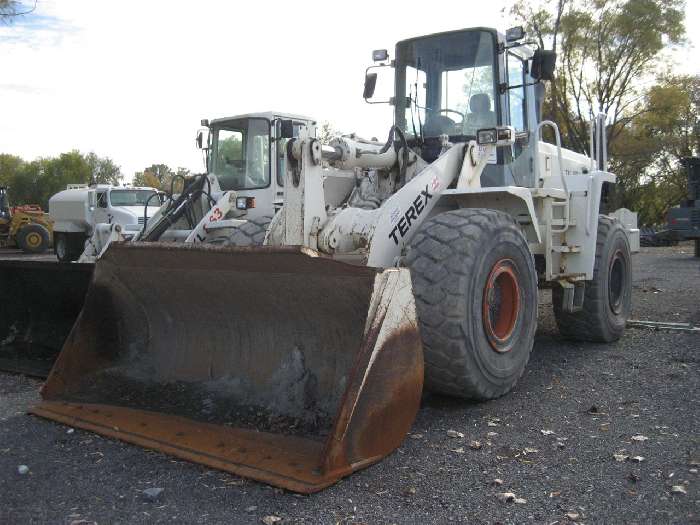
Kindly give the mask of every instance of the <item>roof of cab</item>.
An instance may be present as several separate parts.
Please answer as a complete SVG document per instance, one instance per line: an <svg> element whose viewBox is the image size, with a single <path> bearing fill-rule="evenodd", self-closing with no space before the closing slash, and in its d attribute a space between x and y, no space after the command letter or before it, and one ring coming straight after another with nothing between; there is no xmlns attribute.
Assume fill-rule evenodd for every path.
<svg viewBox="0 0 700 525"><path fill-rule="evenodd" d="M266 112L259 112L236 115L228 117L217 118L210 121L211 124L237 119L252 118L264 118L268 120L272 120L276 118L297 120L313 122L316 122L316 119L307 116L275 111L268 111Z"/></svg>

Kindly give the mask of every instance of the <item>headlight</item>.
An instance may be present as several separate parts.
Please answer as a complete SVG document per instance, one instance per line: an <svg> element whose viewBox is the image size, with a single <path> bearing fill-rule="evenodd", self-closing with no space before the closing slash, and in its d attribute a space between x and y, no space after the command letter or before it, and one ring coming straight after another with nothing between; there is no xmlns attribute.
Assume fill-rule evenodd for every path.
<svg viewBox="0 0 700 525"><path fill-rule="evenodd" d="M481 145L482 144L496 144L498 139L498 134L496 128L489 128L485 129L481 129L477 131L477 143Z"/></svg>

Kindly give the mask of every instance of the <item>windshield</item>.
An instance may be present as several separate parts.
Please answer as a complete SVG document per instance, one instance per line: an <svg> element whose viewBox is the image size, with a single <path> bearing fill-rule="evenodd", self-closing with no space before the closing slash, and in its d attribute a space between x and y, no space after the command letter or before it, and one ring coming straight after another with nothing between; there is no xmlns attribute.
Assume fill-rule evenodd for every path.
<svg viewBox="0 0 700 525"><path fill-rule="evenodd" d="M147 202L149 207L159 207L161 203L158 197L149 198L156 193L151 190L112 190L110 193L110 197L111 205L115 207L120 206L145 206Z"/></svg>
<svg viewBox="0 0 700 525"><path fill-rule="evenodd" d="M208 162L209 170L217 176L221 188L226 191L261 188L269 186L270 180L270 125L268 120L259 118L233 120L215 124L212 129L212 142L210 146Z"/></svg>
<svg viewBox="0 0 700 525"><path fill-rule="evenodd" d="M475 136L478 129L495 126L497 122L494 65L495 38L487 31L473 30L432 36L399 43L397 47L396 78L397 124L410 136L419 136L434 137L442 134Z"/></svg>

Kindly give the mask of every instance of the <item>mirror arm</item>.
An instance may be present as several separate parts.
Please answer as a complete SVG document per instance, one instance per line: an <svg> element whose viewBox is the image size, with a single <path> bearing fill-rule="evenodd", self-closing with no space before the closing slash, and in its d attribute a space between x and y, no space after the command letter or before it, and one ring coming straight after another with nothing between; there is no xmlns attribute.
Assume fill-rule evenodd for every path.
<svg viewBox="0 0 700 525"><path fill-rule="evenodd" d="M501 83L499 86L499 90L500 94L504 94L508 91L512 89L516 89L516 88L532 86L536 85L542 82L542 79L536 79L534 82L530 83L521 84L517 85L509 86L505 83Z"/></svg>

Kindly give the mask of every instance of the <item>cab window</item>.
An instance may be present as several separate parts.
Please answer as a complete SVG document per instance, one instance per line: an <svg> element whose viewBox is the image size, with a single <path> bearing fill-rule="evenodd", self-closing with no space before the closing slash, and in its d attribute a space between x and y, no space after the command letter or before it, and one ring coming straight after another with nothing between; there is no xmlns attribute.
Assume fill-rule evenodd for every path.
<svg viewBox="0 0 700 525"><path fill-rule="evenodd" d="M287 143L289 139L279 139L277 142L277 168L276 177L278 186L283 187L284 185L287 157ZM301 122L293 122L293 137L298 137L299 130L305 124Z"/></svg>
<svg viewBox="0 0 700 525"><path fill-rule="evenodd" d="M512 53L508 53L507 59L508 73L508 101L510 125L514 127L517 131L524 131L527 127L525 92L525 62L520 59ZM511 86L521 86L519 87L509 87Z"/></svg>
<svg viewBox="0 0 700 525"><path fill-rule="evenodd" d="M105 192L98 192L97 195L97 207L102 208L107 208L107 193Z"/></svg>

